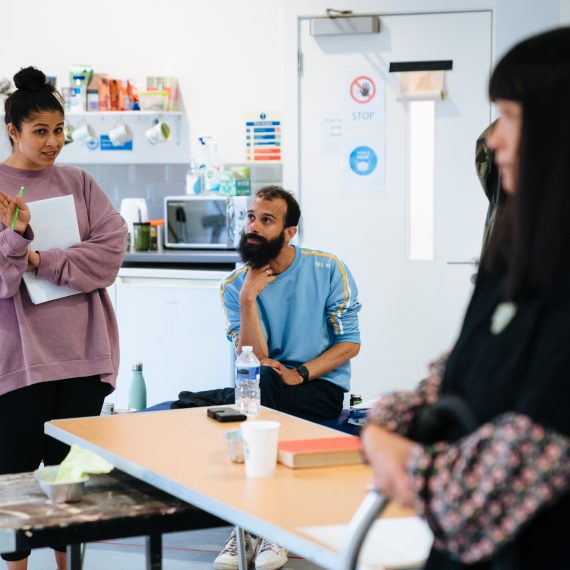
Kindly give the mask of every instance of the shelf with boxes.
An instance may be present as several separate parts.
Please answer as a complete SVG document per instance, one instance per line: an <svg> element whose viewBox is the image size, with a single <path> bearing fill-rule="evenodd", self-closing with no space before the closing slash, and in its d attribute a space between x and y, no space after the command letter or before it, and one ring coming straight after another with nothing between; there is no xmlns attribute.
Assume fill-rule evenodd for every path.
<svg viewBox="0 0 570 570"><path fill-rule="evenodd" d="M93 66L85 64L73 64L70 69L68 85L59 88L62 104L65 111L65 135L66 143L59 158L60 163L79 164L188 163L190 159L190 149L187 119L185 115L176 77L158 76L147 76L144 90L140 89L135 81L94 72ZM0 135L0 159L4 159L11 151L6 131ZM46 78L56 87L57 78L53 76ZM6 80L10 90L10 81Z"/></svg>

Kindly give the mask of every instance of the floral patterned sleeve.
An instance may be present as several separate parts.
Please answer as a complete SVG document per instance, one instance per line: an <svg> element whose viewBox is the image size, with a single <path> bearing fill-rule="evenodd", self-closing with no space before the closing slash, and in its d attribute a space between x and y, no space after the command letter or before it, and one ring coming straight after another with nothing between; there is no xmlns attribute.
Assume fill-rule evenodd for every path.
<svg viewBox="0 0 570 570"><path fill-rule="evenodd" d="M535 423L527 416L513 413L506 413L483 425L475 432L454 444L440 443L427 447L415 446L408 464L408 471L417 495L416 511L426 519L435 535L435 547L458 556L462 562L469 564L490 557L502 545L515 536L538 511L570 490L570 438L546 429Z"/></svg>
<svg viewBox="0 0 570 570"><path fill-rule="evenodd" d="M423 405L435 403L439 398L441 382L449 354L445 353L436 360L429 364L430 376L421 381L415 391L397 391L382 397L378 400L368 415L367 420L399 434L406 435L410 429L417 412Z"/></svg>

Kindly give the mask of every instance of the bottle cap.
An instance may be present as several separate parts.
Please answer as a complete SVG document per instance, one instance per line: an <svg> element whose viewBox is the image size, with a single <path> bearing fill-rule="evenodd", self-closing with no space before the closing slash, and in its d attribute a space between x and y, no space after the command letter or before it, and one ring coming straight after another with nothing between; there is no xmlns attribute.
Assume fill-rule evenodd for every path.
<svg viewBox="0 0 570 570"><path fill-rule="evenodd" d="M242 346L242 351L245 352L252 352L253 348L252 346Z"/></svg>
<svg viewBox="0 0 570 570"><path fill-rule="evenodd" d="M134 364L133 362L132 369L134 371L142 371L143 367L143 366L142 362L135 362Z"/></svg>

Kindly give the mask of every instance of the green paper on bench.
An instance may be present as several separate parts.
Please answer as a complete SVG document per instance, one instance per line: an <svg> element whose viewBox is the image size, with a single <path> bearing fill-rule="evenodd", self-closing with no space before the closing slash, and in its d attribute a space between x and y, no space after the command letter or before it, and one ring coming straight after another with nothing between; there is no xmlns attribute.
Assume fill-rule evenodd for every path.
<svg viewBox="0 0 570 570"><path fill-rule="evenodd" d="M73 483L81 480L85 474L102 474L109 473L115 467L110 463L96 454L77 445L72 445L70 451L60 466L55 482L64 483Z"/></svg>

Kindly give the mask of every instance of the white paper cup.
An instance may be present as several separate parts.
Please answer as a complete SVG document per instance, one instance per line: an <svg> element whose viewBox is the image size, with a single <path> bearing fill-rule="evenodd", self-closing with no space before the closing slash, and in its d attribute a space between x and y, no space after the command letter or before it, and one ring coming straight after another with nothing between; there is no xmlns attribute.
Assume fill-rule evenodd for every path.
<svg viewBox="0 0 570 570"><path fill-rule="evenodd" d="M114 146L120 146L132 140L134 135L132 130L129 126L125 124L121 124L112 129L109 133L109 138Z"/></svg>
<svg viewBox="0 0 570 570"><path fill-rule="evenodd" d="M91 141L97 139L97 135L94 129L89 125L82 125L73 130L71 134L73 141L79 144L86 144Z"/></svg>
<svg viewBox="0 0 570 570"><path fill-rule="evenodd" d="M158 122L150 128L145 131L145 135L149 143L154 145L169 140L171 137L171 130L168 124L164 122Z"/></svg>
<svg viewBox="0 0 570 570"><path fill-rule="evenodd" d="M275 470L277 455L277 448L280 423L275 421L258 421L255 420L244 422L241 426L242 435L247 477L254 478L265 478L273 476Z"/></svg>

